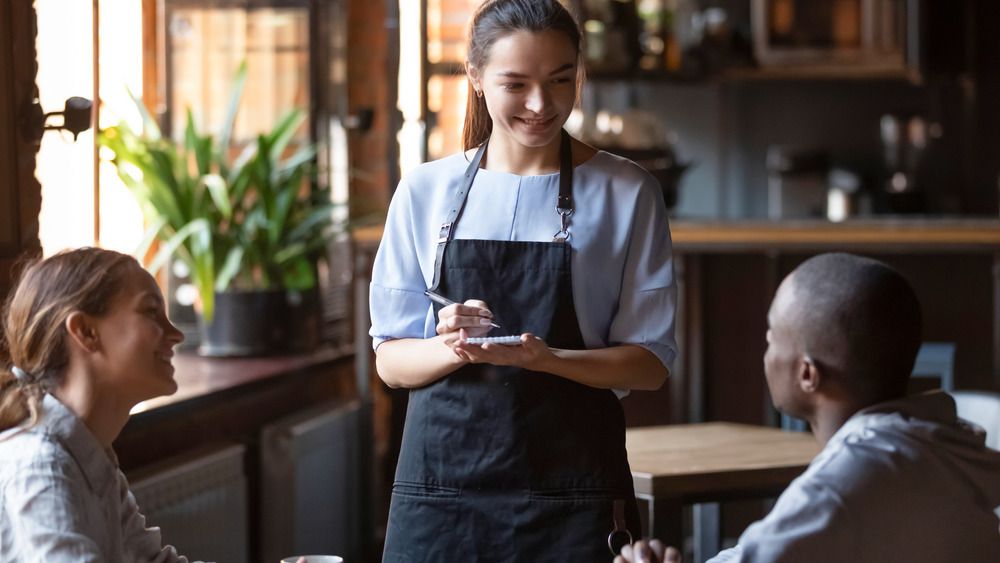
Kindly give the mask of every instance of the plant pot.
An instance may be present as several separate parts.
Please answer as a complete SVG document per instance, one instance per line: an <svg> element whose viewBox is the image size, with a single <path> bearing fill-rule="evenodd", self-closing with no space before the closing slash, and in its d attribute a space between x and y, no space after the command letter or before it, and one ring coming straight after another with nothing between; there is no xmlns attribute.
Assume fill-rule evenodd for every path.
<svg viewBox="0 0 1000 563"><path fill-rule="evenodd" d="M319 341L320 314L318 291L314 288L305 291L268 290L264 291L228 291L215 293L215 309L213 321L207 324L200 314L198 320L202 343L197 350L200 355L217 357L258 356L308 352L315 348Z"/></svg>

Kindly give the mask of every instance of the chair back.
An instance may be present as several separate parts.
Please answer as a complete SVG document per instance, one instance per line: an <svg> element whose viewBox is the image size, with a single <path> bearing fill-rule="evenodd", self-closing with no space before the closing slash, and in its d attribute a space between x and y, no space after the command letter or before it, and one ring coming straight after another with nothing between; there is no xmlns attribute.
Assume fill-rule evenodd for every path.
<svg viewBox="0 0 1000 563"><path fill-rule="evenodd" d="M955 400L958 417L980 425L986 432L986 446L1000 451L1000 394L986 391L954 391L950 393Z"/></svg>
<svg viewBox="0 0 1000 563"><path fill-rule="evenodd" d="M910 378L933 378L938 380L939 385L931 388L939 388L950 393L954 388L953 371L955 344L950 342L924 342L919 349Z"/></svg>

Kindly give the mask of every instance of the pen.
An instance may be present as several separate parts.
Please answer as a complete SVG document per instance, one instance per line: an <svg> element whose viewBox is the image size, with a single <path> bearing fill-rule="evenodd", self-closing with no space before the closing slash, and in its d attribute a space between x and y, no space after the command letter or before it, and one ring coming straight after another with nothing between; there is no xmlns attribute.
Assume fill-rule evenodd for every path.
<svg viewBox="0 0 1000 563"><path fill-rule="evenodd" d="M436 293L429 291L424 291L424 295L431 299L431 300L444 306L456 304L457 303ZM491 321L490 326L495 328L499 328L499 325Z"/></svg>

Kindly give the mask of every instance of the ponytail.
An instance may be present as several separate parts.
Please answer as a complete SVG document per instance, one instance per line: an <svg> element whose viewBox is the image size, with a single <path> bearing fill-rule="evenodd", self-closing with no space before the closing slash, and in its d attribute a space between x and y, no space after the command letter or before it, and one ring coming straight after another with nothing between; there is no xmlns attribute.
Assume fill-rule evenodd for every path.
<svg viewBox="0 0 1000 563"><path fill-rule="evenodd" d="M462 135L462 145L464 151L479 147L492 134L493 123L488 111L484 96L477 95L475 89L470 86L468 93L467 106Z"/></svg>
<svg viewBox="0 0 1000 563"><path fill-rule="evenodd" d="M14 374L15 368L10 369L0 369L0 432L18 426L28 418L28 427L35 425L39 417L39 406L43 395L40 385L30 382L30 376L25 375L20 377Z"/></svg>

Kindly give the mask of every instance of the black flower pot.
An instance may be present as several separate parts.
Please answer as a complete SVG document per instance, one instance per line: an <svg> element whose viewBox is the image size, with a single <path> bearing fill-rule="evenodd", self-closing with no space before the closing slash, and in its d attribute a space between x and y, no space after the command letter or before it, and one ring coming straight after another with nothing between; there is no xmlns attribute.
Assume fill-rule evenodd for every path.
<svg viewBox="0 0 1000 563"><path fill-rule="evenodd" d="M319 343L320 321L318 290L314 289L305 291L268 290L264 291L236 291L216 292L214 317L211 323L206 323L202 316L198 317L201 341L198 351L199 355L216 357L255 356L309 352Z"/></svg>

